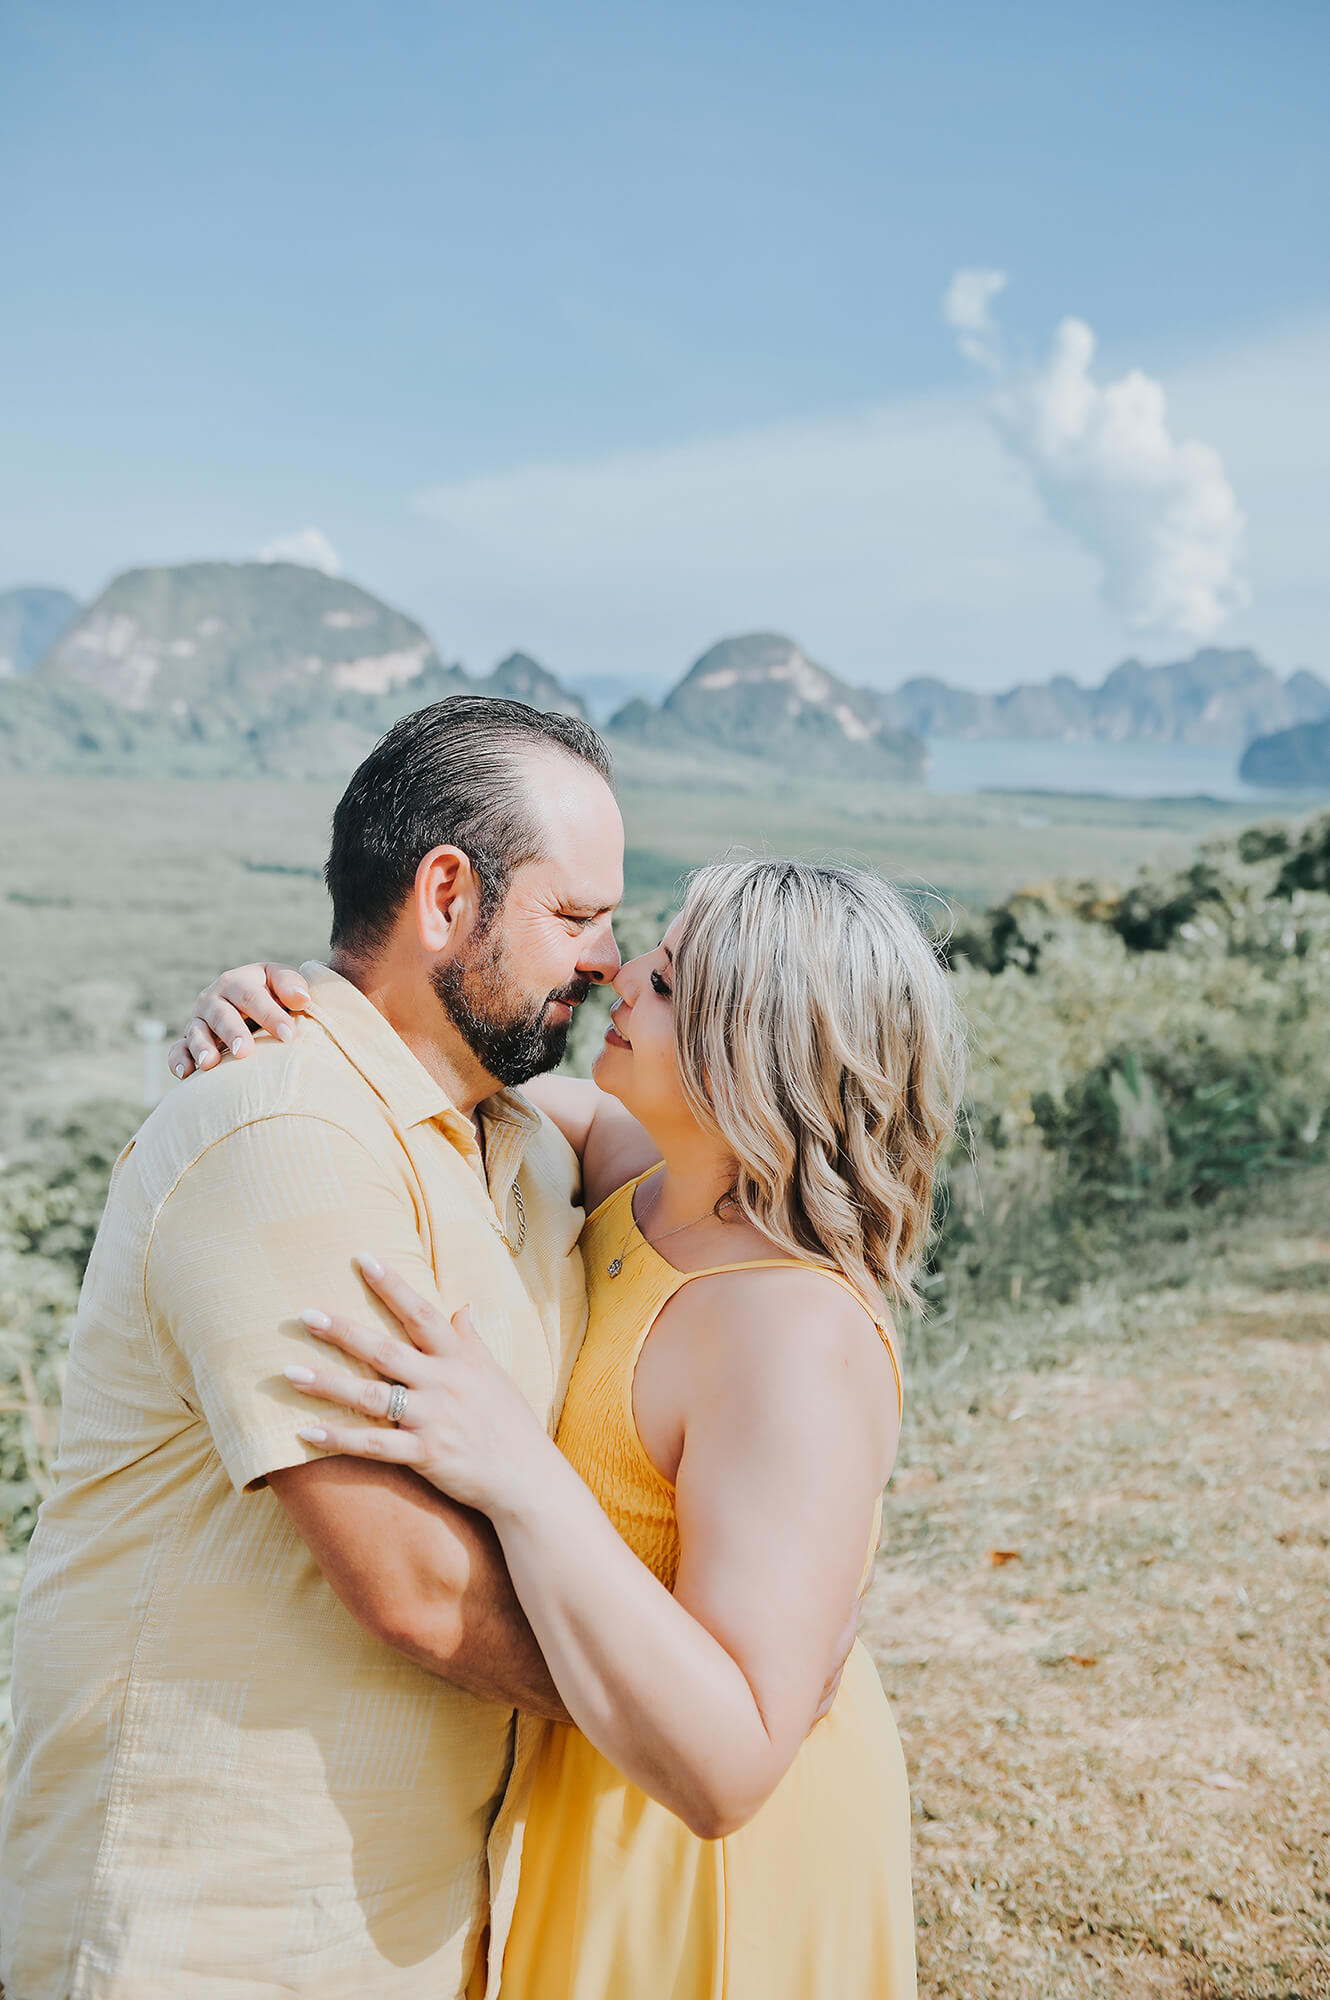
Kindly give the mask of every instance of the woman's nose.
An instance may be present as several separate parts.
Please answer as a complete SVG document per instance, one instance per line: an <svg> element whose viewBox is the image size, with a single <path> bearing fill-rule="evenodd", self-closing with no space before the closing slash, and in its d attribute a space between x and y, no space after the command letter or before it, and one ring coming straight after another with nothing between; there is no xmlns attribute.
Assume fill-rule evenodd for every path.
<svg viewBox="0 0 1330 2000"><path fill-rule="evenodd" d="M622 962L612 981L613 989L626 1001L631 1005L636 994L640 989L642 968L645 960L640 957Z"/></svg>

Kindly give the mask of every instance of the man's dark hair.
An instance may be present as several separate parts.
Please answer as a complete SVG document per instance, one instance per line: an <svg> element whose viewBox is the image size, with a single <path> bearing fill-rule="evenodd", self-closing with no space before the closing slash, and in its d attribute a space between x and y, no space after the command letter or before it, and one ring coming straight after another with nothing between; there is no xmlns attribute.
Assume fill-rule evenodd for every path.
<svg viewBox="0 0 1330 2000"><path fill-rule="evenodd" d="M438 845L455 846L468 856L481 884L480 930L487 928L503 903L514 870L542 854L542 832L529 806L528 763L533 753L554 750L583 762L611 783L612 765L608 749L593 727L570 714L544 712L513 700L464 695L448 698L399 718L356 770L334 813L325 880L333 902L331 944L356 956L372 952L386 942L423 856Z"/></svg>

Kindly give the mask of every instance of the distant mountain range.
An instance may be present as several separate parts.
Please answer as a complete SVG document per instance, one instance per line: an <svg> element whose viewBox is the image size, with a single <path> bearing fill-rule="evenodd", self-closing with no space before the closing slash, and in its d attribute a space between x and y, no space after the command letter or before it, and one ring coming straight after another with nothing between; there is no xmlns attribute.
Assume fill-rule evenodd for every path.
<svg viewBox="0 0 1330 2000"><path fill-rule="evenodd" d="M482 679L444 661L420 624L350 582L293 563L206 563L125 571L86 609L64 591L30 588L0 594L0 770L222 775L263 772L310 777L344 776L398 714L459 691L512 696L542 708L585 714L584 698L525 653L513 653ZM706 651L658 705L638 696L614 710L606 726L612 741L701 758L744 756L796 773L907 781L923 775L929 736L1252 746L1243 773L1264 782L1329 784L1330 686L1306 670L1283 680L1250 651L1209 649L1165 667L1126 661L1092 689L1063 677L987 695L916 677L891 692L856 687L814 661L787 636L762 632L724 639ZM614 683L585 683L599 712Z"/></svg>
<svg viewBox="0 0 1330 2000"><path fill-rule="evenodd" d="M1044 683L1018 685L1004 694L986 694L955 688L939 680L918 678L876 698L891 725L923 735L969 738L1034 738L1086 742L1144 742L1242 748L1260 734L1330 716L1330 686L1305 669L1283 680L1251 651L1208 648L1183 661L1152 667L1130 659L1114 669L1098 687L1086 688L1063 675Z"/></svg>

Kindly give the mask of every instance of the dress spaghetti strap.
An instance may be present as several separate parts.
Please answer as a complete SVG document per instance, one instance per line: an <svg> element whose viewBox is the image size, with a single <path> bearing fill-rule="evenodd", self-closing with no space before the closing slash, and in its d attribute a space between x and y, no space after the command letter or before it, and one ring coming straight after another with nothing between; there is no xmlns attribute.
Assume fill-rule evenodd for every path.
<svg viewBox="0 0 1330 2000"><path fill-rule="evenodd" d="M624 1201L632 1225L630 1231L654 1258L679 1281L666 1296L670 1296L684 1283L697 1278L728 1274L748 1269L779 1268L807 1270L836 1284L860 1305L876 1328L889 1356L897 1389L898 1420L903 1413L903 1389L902 1372L893 1329L843 1273L807 1259L791 1258L750 1259L687 1271L670 1263L642 1233L633 1214L633 1201L638 1187L662 1169L664 1162L660 1161L604 1198L588 1219L587 1227L601 1219L615 1202ZM663 1296L642 1332L640 1347L665 1300Z"/></svg>

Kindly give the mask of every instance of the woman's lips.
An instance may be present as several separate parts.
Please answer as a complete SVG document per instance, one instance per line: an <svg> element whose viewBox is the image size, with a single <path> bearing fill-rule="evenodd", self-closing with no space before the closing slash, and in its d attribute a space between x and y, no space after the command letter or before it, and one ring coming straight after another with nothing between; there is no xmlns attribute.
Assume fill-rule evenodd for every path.
<svg viewBox="0 0 1330 2000"><path fill-rule="evenodd" d="M612 1021L607 1026L604 1038L606 1045L625 1049L631 1049L631 1045L616 1029Z"/></svg>

